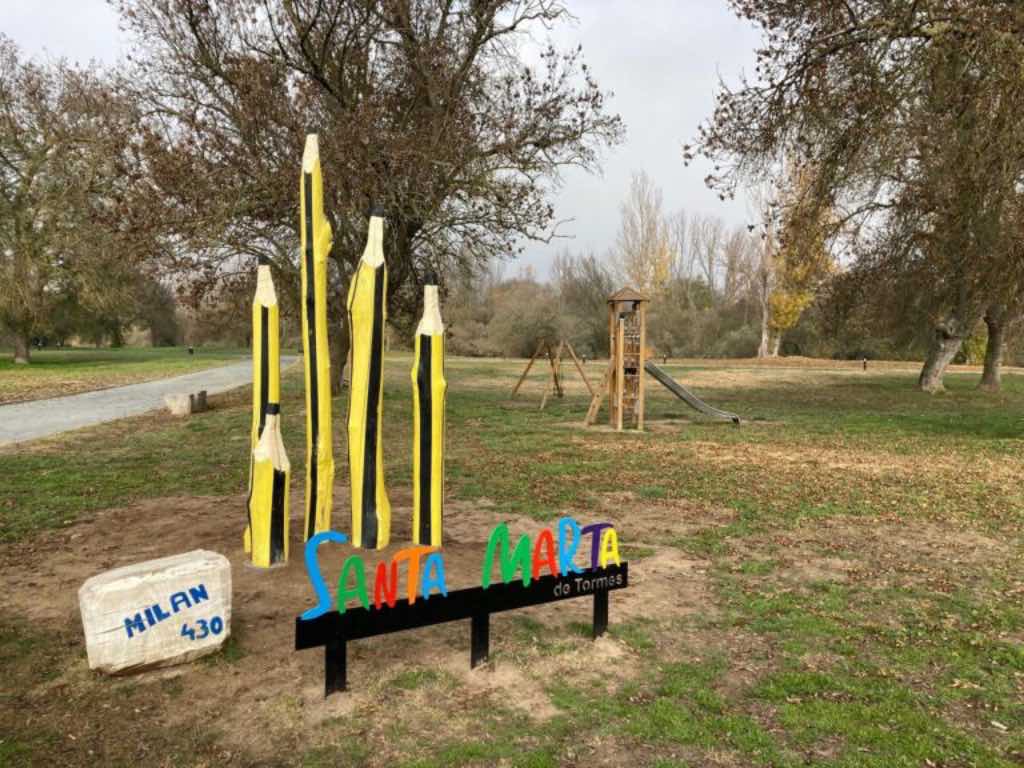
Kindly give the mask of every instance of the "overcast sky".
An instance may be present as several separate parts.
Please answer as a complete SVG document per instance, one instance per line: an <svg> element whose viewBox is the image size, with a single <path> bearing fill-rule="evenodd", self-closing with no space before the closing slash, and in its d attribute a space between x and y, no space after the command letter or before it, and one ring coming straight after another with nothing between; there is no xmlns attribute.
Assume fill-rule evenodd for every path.
<svg viewBox="0 0 1024 768"><path fill-rule="evenodd" d="M601 87L615 92L609 107L623 117L627 131L625 143L606 153L601 177L570 170L555 197L557 218L574 220L559 230L573 238L548 245L527 244L524 261L544 277L553 254L563 247L602 254L612 245L618 226L619 208L634 170L645 170L663 190L666 209L718 215L731 224L747 223L745 202L722 203L702 184L709 168L698 163L688 168L683 166L681 146L695 135L698 124L710 113L719 76L734 84L742 71L752 72L757 35L749 25L734 18L723 0L568 0L577 21L551 32L557 45L583 44L585 57ZM84 63L93 57L112 64L125 52L125 42L118 28L117 19L104 0L0 0L0 31L13 38L28 55L64 56Z"/></svg>

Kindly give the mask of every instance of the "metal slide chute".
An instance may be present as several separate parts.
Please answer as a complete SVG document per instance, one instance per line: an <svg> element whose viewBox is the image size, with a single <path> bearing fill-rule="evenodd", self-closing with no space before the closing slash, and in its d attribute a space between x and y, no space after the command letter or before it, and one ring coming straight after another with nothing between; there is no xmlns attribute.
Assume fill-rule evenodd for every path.
<svg viewBox="0 0 1024 768"><path fill-rule="evenodd" d="M732 421L736 425L740 425L740 418L735 414L715 408L707 404L679 383L665 371L648 359L645 363L645 370L675 395L696 410L708 416L719 419Z"/></svg>

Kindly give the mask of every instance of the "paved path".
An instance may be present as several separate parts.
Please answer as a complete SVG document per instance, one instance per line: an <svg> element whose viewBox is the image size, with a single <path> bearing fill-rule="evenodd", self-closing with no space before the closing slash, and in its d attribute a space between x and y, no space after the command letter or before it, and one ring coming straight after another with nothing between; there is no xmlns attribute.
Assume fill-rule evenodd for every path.
<svg viewBox="0 0 1024 768"><path fill-rule="evenodd" d="M36 439L83 427L141 414L164 406L164 394L195 392L205 389L210 395L250 384L252 376L252 362L246 361L165 379L122 386L62 397L0 406L0 445L4 445ZM298 358L292 356L281 356L282 370Z"/></svg>

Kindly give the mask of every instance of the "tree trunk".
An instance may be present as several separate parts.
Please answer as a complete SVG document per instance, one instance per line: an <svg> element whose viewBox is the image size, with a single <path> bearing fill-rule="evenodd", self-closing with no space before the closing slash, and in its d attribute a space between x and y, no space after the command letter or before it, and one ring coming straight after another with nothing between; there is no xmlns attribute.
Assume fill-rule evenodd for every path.
<svg viewBox="0 0 1024 768"><path fill-rule="evenodd" d="M776 359L779 355L782 338L782 332L776 332L773 336L771 345L770 356Z"/></svg>
<svg viewBox="0 0 1024 768"><path fill-rule="evenodd" d="M758 298L761 310L761 338L758 353L758 358L768 358L771 353L771 333L770 271L767 267L768 250L762 257L763 261L757 275L758 283Z"/></svg>
<svg viewBox="0 0 1024 768"><path fill-rule="evenodd" d="M978 388L990 392L999 392L1001 385L1001 367L1005 344L1005 309L998 305L992 305L987 309L984 319L987 330L987 341L982 378Z"/></svg>
<svg viewBox="0 0 1024 768"><path fill-rule="evenodd" d="M771 354L771 340L770 317L770 310L767 302L762 302L761 333L761 338L757 356L760 358L768 358Z"/></svg>
<svg viewBox="0 0 1024 768"><path fill-rule="evenodd" d="M347 315L343 314L340 320L329 322L329 350L331 373L331 393L332 397L340 394L345 384L345 379L350 343L350 338Z"/></svg>
<svg viewBox="0 0 1024 768"><path fill-rule="evenodd" d="M30 339L27 333L15 332L14 337L14 364L28 364L30 361L30 354L31 346Z"/></svg>
<svg viewBox="0 0 1024 768"><path fill-rule="evenodd" d="M944 391L943 376L946 369L961 347L964 337L964 325L955 318L951 318L944 323L938 325L935 330L933 340L919 378L918 385L921 390L932 393Z"/></svg>

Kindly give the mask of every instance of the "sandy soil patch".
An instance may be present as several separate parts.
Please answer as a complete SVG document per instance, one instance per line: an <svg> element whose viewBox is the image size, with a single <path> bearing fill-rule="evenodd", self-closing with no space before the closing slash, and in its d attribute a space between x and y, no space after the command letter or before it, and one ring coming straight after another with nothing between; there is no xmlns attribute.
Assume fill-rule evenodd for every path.
<svg viewBox="0 0 1024 768"><path fill-rule="evenodd" d="M433 706L456 707L444 738L474 738L473 714L498 701L530 719L544 720L557 713L544 690L549 681L560 680L608 685L611 667L614 687L633 676L641 663L634 649L610 636L593 643L577 627L590 624L592 604L584 599L492 616L492 663L474 671L469 668L469 623L459 622L352 643L349 648L349 692L324 700L321 652L293 652L294 617L314 603L303 564L300 541L302 497L292 495L291 552L289 565L267 572L247 567L241 545L244 500L241 496L164 498L95 513L64 529L0 548L0 567L6 576L5 613L68 638L52 683L32 694L40 707L60 707L52 692L73 690L106 700L124 685L166 684L176 691L173 697L156 696L145 710L128 715L175 730L200 722L215 723L220 742L230 754L254 756L279 754L283 746L300 741L306 749L316 743L315 726L351 715L369 723L368 743L388 744L385 721L422 722L422 713ZM234 598L232 632L245 657L235 662L203 662L117 679L102 678L87 671L76 593L83 580L106 569L202 547L225 554L232 563ZM671 547L659 547L654 554L631 563L631 588L612 596L612 626L636 619L684 617L709 608L712 598L704 564ZM451 504L447 507L445 559L449 589L478 585L487 535L497 521L507 522L513 535L538 532L543 524L528 517L499 517L487 503ZM648 542L679 526L658 521L665 511L612 500L580 523L610 519ZM363 553L368 569L410 541L411 500L407 492L392 493L394 544L382 553ZM95 751L102 755L104 734L101 712L60 712L71 732L96 732ZM343 559L354 551L345 544L321 547L321 568L329 585L337 578ZM411 690L395 689L390 681L410 670L429 670L426 683ZM347 488L335 488L335 527L348 528ZM385 747L372 763L384 763L389 753Z"/></svg>

